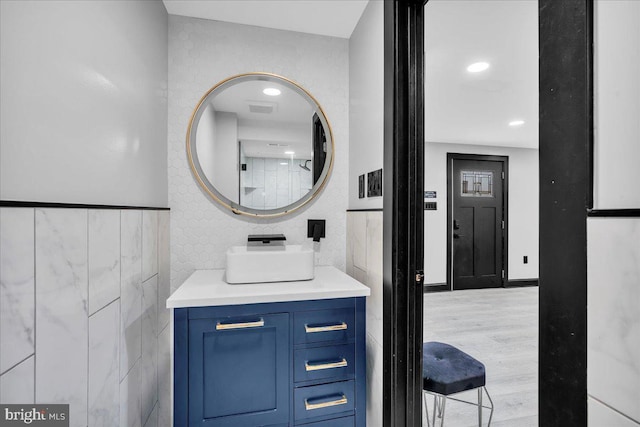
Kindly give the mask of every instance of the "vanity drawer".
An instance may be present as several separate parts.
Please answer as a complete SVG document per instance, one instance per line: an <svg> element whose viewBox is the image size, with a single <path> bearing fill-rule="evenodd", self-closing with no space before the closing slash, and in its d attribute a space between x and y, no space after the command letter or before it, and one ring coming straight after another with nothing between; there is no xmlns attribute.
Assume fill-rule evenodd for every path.
<svg viewBox="0 0 640 427"><path fill-rule="evenodd" d="M332 415L354 410L355 396L355 382L351 380L313 386L296 388L294 394L294 415L296 421L300 420Z"/></svg>
<svg viewBox="0 0 640 427"><path fill-rule="evenodd" d="M355 419L354 415L349 417L346 417L329 420L320 421L318 422L314 422L302 425L301 427L355 427Z"/></svg>
<svg viewBox="0 0 640 427"><path fill-rule="evenodd" d="M299 349L295 351L294 362L294 377L296 382L324 379L338 380L353 379L355 372L355 346L352 342L348 344Z"/></svg>
<svg viewBox="0 0 640 427"><path fill-rule="evenodd" d="M315 343L319 342L340 341L346 341L353 340L355 336L355 308L347 307L349 308L342 308L301 312L296 312L294 319L294 340L295 344Z"/></svg>

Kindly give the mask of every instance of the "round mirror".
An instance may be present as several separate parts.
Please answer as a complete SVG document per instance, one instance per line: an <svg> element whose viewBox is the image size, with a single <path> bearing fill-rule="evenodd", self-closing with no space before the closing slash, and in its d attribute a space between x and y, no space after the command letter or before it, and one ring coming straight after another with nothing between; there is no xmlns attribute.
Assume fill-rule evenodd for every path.
<svg viewBox="0 0 640 427"><path fill-rule="evenodd" d="M198 182L211 197L235 213L253 216L277 216L289 213L306 204L318 194L327 181L332 168L334 147L332 132L324 112L314 97L297 83L283 77L266 73L249 73L231 77L219 83L205 94L195 108L187 132L187 152L189 163Z"/></svg>

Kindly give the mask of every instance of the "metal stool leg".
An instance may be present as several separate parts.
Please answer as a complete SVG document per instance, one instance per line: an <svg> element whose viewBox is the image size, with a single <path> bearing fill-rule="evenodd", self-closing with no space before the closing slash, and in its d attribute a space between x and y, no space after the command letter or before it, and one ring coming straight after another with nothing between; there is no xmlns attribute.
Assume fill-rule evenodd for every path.
<svg viewBox="0 0 640 427"><path fill-rule="evenodd" d="M437 412L437 408L438 396L436 395L434 395L434 402L433 415L432 422L434 427L435 427L436 417Z"/></svg>
<svg viewBox="0 0 640 427"><path fill-rule="evenodd" d="M441 399L442 399L441 414L440 412L441 420L440 427L443 427L444 423L445 410L446 398L447 400L446 396L442 396ZM435 427L435 422L434 425Z"/></svg>
<svg viewBox="0 0 640 427"><path fill-rule="evenodd" d="M423 391L424 409L424 413L427 423L427 427L436 427L436 418L440 418L440 427L444 427L444 421L447 396L431 392ZM483 417L482 409L490 409L490 415L488 421L487 427L490 427L494 410L494 404L490 395L485 386L483 386L478 388L478 399L477 403L470 401L457 399L453 397L450 398L458 402L474 405L478 407L478 426L482 427ZM431 394L434 398L433 405L433 414L430 419L428 408L428 403L427 394ZM490 406L484 406L483 390L489 401Z"/></svg>
<svg viewBox="0 0 640 427"><path fill-rule="evenodd" d="M433 405L433 413L431 418L431 422L429 421L428 402L426 396L427 393L423 393L425 412L425 417L427 421L427 426L430 427L433 423L433 427L436 427L436 419L437 417L441 419L440 426L443 427L444 413L446 400L446 396L441 395L433 393L434 400Z"/></svg>
<svg viewBox="0 0 640 427"><path fill-rule="evenodd" d="M490 404L490 415L487 427L489 427L491 422L494 409L494 405L492 400L490 396L486 387L482 387L484 390L489 400Z"/></svg>
<svg viewBox="0 0 640 427"><path fill-rule="evenodd" d="M425 392L423 392L424 410L424 418L425 418L427 423L427 427L431 427L431 424L429 420L428 405L427 397L427 393Z"/></svg>
<svg viewBox="0 0 640 427"><path fill-rule="evenodd" d="M481 427L482 427L482 389L484 388L480 387L482 388L478 388L478 426Z"/></svg>
<svg viewBox="0 0 640 427"><path fill-rule="evenodd" d="M424 409L424 417L427 422L427 427L436 427L436 418L440 418L440 427L444 427L444 421L447 396L438 394L436 393L423 391ZM478 407L478 426L482 427L483 417L483 408L490 409L490 415L488 421L487 427L490 427L494 410L494 404L489 393L485 386L483 386L478 388L478 400L476 405L471 401L457 399L452 397L454 401L475 405ZM427 394L431 394L434 398L433 405L433 414L430 421L429 415ZM490 406L484 406L483 397L483 390L489 401Z"/></svg>

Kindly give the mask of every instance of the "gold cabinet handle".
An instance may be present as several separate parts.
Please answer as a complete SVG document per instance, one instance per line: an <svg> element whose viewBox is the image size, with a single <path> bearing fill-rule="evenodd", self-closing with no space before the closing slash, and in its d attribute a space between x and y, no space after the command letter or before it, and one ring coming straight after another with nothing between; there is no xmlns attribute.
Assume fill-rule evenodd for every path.
<svg viewBox="0 0 640 427"><path fill-rule="evenodd" d="M313 333L333 331L346 330L348 325L344 322L340 322L342 323L332 325L322 326L310 326L307 324L305 324L305 329L306 333Z"/></svg>
<svg viewBox="0 0 640 427"><path fill-rule="evenodd" d="M348 365L347 360L343 358L340 361L320 364L309 364L309 362L305 362L305 368L307 372L312 371L322 370L329 369L347 367Z"/></svg>
<svg viewBox="0 0 640 427"><path fill-rule="evenodd" d="M251 328L264 327L264 320L261 318L260 320L252 322L237 323L233 323L225 324L218 322L216 326L216 330L225 330L238 329Z"/></svg>
<svg viewBox="0 0 640 427"><path fill-rule="evenodd" d="M343 405L348 403L347 397L343 394L339 399L331 401L319 403L309 403L308 399L305 399L305 408L307 411L312 410L320 409L334 406Z"/></svg>

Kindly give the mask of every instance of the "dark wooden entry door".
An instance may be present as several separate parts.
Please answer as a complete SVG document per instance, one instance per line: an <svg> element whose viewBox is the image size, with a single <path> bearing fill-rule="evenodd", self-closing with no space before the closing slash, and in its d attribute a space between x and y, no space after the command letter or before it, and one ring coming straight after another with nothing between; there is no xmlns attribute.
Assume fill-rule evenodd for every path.
<svg viewBox="0 0 640 427"><path fill-rule="evenodd" d="M505 243L504 178L506 174L506 158L494 156L478 156L449 154L449 185L448 194L451 201L449 215L449 243L450 275L452 282L452 290L502 287L505 275Z"/></svg>

